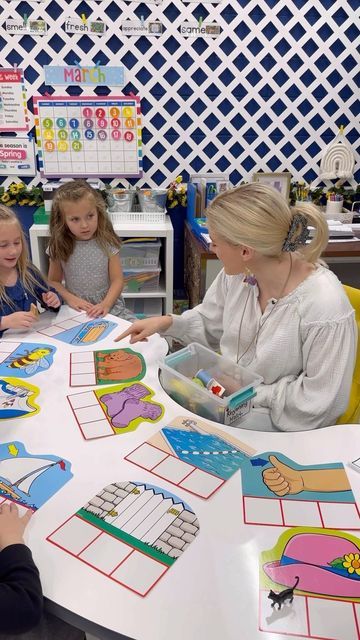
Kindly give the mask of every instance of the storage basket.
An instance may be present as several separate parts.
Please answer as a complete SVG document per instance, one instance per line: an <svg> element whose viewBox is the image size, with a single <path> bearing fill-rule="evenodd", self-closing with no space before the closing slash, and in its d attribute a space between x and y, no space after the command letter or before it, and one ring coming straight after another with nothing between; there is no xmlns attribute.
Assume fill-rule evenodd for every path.
<svg viewBox="0 0 360 640"><path fill-rule="evenodd" d="M137 224L154 224L165 223L166 219L166 212L165 210L158 212L140 211L138 206L134 205L133 211L127 212L113 211L109 210L108 213L110 219L113 225L116 224L130 223Z"/></svg>
<svg viewBox="0 0 360 640"><path fill-rule="evenodd" d="M161 316L163 312L162 298L126 298L125 304L127 308L140 318L145 317L157 316Z"/></svg>
<svg viewBox="0 0 360 640"><path fill-rule="evenodd" d="M121 249L120 256L123 269L130 268L134 268L159 267L159 257L161 245L161 241L156 241L154 242L138 242L124 243Z"/></svg>
<svg viewBox="0 0 360 640"><path fill-rule="evenodd" d="M159 288L159 281L161 269L160 267L156 268L148 268L147 270L141 269L123 269L124 283L124 287L123 292L129 293L133 292L134 293L148 291L156 292Z"/></svg>

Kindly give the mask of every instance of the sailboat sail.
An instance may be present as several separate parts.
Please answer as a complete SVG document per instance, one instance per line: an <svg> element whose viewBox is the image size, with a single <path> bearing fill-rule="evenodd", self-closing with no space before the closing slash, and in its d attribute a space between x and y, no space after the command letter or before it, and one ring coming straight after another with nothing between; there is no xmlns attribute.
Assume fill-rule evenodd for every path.
<svg viewBox="0 0 360 640"><path fill-rule="evenodd" d="M0 477L2 478L10 484L10 486L17 487L24 493L29 493L30 488L35 479L41 475L45 471L56 464L58 462L49 462L48 460L41 458L20 458L10 458L0 461Z"/></svg>

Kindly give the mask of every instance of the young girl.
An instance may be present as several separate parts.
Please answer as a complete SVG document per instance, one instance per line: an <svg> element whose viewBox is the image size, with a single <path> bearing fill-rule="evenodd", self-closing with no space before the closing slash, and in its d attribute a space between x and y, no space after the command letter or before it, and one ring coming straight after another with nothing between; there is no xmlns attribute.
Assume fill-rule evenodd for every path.
<svg viewBox="0 0 360 640"><path fill-rule="evenodd" d="M4 205L0 205L0 338L6 329L30 329L37 318L37 303L47 309L51 308L57 310L61 305L61 301L55 290L48 285L33 264L28 259L27 248L21 226L14 212Z"/></svg>
<svg viewBox="0 0 360 640"><path fill-rule="evenodd" d="M245 367L251 367L265 380L257 389L253 410L240 427L269 431L302 431L333 425L346 408L348 403L356 354L357 330L353 310L341 284L334 274L319 259L328 242L328 230L325 218L312 204L306 202L291 209L283 197L269 186L254 182L221 194L211 202L207 212L209 233L212 241L212 248L224 267L208 290L202 303L179 316L175 315L138 320L117 339L130 335L132 344L158 331L187 343L195 341L215 350ZM309 238L309 226L314 228L314 238Z"/></svg>
<svg viewBox="0 0 360 640"><path fill-rule="evenodd" d="M77 310L83 310L91 317L96 318L111 313L132 322L136 318L125 306L121 293L123 288L123 278L119 254L121 242L116 235L106 212L106 206L102 197L85 180L74 180L60 186L55 192L50 219L50 241L48 251L50 259L48 278L68 305Z"/></svg>

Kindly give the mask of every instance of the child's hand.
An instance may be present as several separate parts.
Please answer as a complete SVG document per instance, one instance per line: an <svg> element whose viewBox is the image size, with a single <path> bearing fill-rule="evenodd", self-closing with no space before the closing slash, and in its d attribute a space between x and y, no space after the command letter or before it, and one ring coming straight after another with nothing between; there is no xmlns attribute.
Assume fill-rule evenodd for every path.
<svg viewBox="0 0 360 640"><path fill-rule="evenodd" d="M66 297L66 303L72 308L78 311L84 311L89 314L89 312L93 307L95 305L93 305L89 302L73 294L68 294Z"/></svg>
<svg viewBox="0 0 360 640"><path fill-rule="evenodd" d="M58 296L55 292L49 291L47 292L42 294L42 299L43 301L48 307L57 308L61 306L61 304L60 300Z"/></svg>
<svg viewBox="0 0 360 640"><path fill-rule="evenodd" d="M32 515L32 511L29 510L20 518L18 508L14 503L5 503L0 506L0 550L2 550L6 547L13 544L24 544L23 535L25 529Z"/></svg>
<svg viewBox="0 0 360 640"><path fill-rule="evenodd" d="M1 320L1 330L8 329L22 329L20 328L30 329L36 320L34 314L30 311L18 311L20 312L15 312L7 316L3 316Z"/></svg>
<svg viewBox="0 0 360 640"><path fill-rule="evenodd" d="M95 318L104 316L108 314L110 310L109 306L102 302L95 305L93 305L91 310L87 312L90 317Z"/></svg>

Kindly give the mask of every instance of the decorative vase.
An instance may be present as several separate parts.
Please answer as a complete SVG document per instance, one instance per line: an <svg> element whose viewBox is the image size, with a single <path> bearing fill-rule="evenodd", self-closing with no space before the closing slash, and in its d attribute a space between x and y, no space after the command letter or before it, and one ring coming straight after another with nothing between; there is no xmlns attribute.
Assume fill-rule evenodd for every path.
<svg viewBox="0 0 360 640"><path fill-rule="evenodd" d="M175 291L184 291L184 226L187 212L187 208L180 205L176 207L168 209L168 213L170 217L174 231L174 258L173 281L173 287Z"/></svg>
<svg viewBox="0 0 360 640"><path fill-rule="evenodd" d="M25 206L15 205L10 208L16 213L16 214L21 224L27 243L30 258L32 258L31 251L29 235L29 228L33 225L34 221L34 214L38 207L39 206Z"/></svg>

